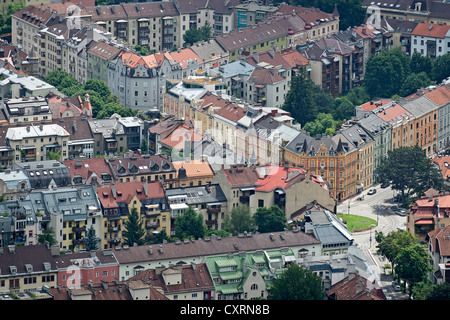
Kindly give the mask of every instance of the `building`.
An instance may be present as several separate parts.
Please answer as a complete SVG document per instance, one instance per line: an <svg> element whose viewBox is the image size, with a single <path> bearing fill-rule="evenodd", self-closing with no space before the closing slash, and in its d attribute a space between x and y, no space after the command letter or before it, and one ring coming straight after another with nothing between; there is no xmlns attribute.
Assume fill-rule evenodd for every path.
<svg viewBox="0 0 450 320"><path fill-rule="evenodd" d="M207 266L205 263L192 264L190 265L176 265L169 267L159 267L152 269L148 269L130 278L130 281L140 280L152 286L161 288L165 296L170 300L192 300L196 301L203 300L212 300L215 295L214 288L214 284L209 274Z"/></svg>
<svg viewBox="0 0 450 320"><path fill-rule="evenodd" d="M3 78L0 82L0 94L2 99L17 99L22 98L27 99L31 99L34 97L44 97L53 92L57 91L55 87L40 79L34 76L26 75L21 72L15 73L4 68L1 68L0 71Z"/></svg>
<svg viewBox="0 0 450 320"><path fill-rule="evenodd" d="M113 180L112 172L110 168L106 162L104 157L98 157L100 158L84 159L70 160L66 160L62 163L67 167L70 175L72 186L86 185L90 185L103 186L110 184Z"/></svg>
<svg viewBox="0 0 450 320"><path fill-rule="evenodd" d="M272 234L251 234L228 237L207 237L204 239L192 239L189 241L182 241L152 245L148 245L132 247L114 248L113 253L119 263L119 280L124 281L148 269L152 269L163 266L182 264L181 261L187 264L204 262L205 257L231 254L235 255L242 251L249 252L253 252L259 250L279 250L282 248L290 248L296 258L301 254L308 255L320 255L322 251L320 242L316 239L298 230L293 231L275 232Z"/></svg>
<svg viewBox="0 0 450 320"><path fill-rule="evenodd" d="M41 244L30 246L16 246L12 245L0 248L0 267L2 271L0 278L0 293L7 294L13 293L18 294L26 291L39 292L45 286L49 288L54 288L57 284L57 267L52 255L51 250L45 245Z"/></svg>
<svg viewBox="0 0 450 320"><path fill-rule="evenodd" d="M69 155L68 144L70 134L63 128L56 124L42 124L36 126L32 124L31 125L19 127L9 127L7 130L6 139L9 145L13 150L13 154L15 162L20 162L41 161L55 158L61 161L68 159Z"/></svg>
<svg viewBox="0 0 450 320"><path fill-rule="evenodd" d="M172 222L171 224L172 228L170 236L176 236L175 231L175 220L179 217L184 214L189 207L198 213L201 213L204 219L204 223L208 229L223 230L224 215L228 212L227 200L221 188L218 184L207 184L209 185L175 188L166 190L166 194L169 205Z"/></svg>
<svg viewBox="0 0 450 320"><path fill-rule="evenodd" d="M438 152L438 139L439 127L438 129L439 122L438 118L439 112L439 106L424 96L418 98L407 102L400 102L403 108L414 116L414 120L412 121L412 125L414 128L413 133L414 145L417 145L425 151L427 157L431 157Z"/></svg>
<svg viewBox="0 0 450 320"><path fill-rule="evenodd" d="M30 185L32 189L48 189L62 187L66 187L70 186L70 175L68 170L66 166L62 163L56 160L46 160L44 161L37 161L22 163L19 162L14 164L13 170L23 170L29 179Z"/></svg>
<svg viewBox="0 0 450 320"><path fill-rule="evenodd" d="M370 300L368 301L377 300L387 300L387 299L383 291L377 284L372 282L358 274L350 274L347 278L335 284L327 293L328 300Z"/></svg>
<svg viewBox="0 0 450 320"><path fill-rule="evenodd" d="M438 106L438 138L437 150L442 151L446 150L450 145L450 86L447 84L439 87L423 95L430 100Z"/></svg>
<svg viewBox="0 0 450 320"><path fill-rule="evenodd" d="M449 283L450 279L449 278L450 274L449 269L449 259L450 253L448 249L449 233L449 226L437 228L427 233L425 240L427 244L427 248L431 258L431 262L433 269L429 277L433 284L438 284Z"/></svg>
<svg viewBox="0 0 450 320"><path fill-rule="evenodd" d="M422 197L411 204L409 212L407 216L407 230L418 238L419 241L424 241L428 233L434 230L447 227L450 223L449 214L450 212L449 195L445 195L437 196Z"/></svg>
<svg viewBox="0 0 450 320"><path fill-rule="evenodd" d="M114 59L122 52L122 48L112 43L105 41L99 41L92 45L87 51L87 65L88 69L87 74L87 79L96 79L108 83L108 66L110 62Z"/></svg>
<svg viewBox="0 0 450 320"><path fill-rule="evenodd" d="M88 122L92 133L94 137L94 156L105 155L110 156L117 155L123 153L127 151L127 137L124 130L123 126L119 122L117 117L113 117L105 119L89 119Z"/></svg>
<svg viewBox="0 0 450 320"><path fill-rule="evenodd" d="M238 29L244 28L255 25L273 16L277 12L278 8L272 5L262 5L258 3L251 1L251 2L239 4L233 7L235 20L234 22L233 29Z"/></svg>
<svg viewBox="0 0 450 320"><path fill-rule="evenodd" d="M305 223L304 226L304 233L311 234L321 242L323 247L323 255L331 255L347 253L348 249L354 242L353 237L344 224L333 214L327 210L321 211L309 211L305 213L304 218Z"/></svg>
<svg viewBox="0 0 450 320"><path fill-rule="evenodd" d="M450 38L450 26L433 23L418 23L414 29L411 34L411 54L418 52L423 56L427 56L434 59L445 54L450 52L450 46L449 48Z"/></svg>
<svg viewBox="0 0 450 320"><path fill-rule="evenodd" d="M285 249L263 250L256 250L253 252L242 252L233 254L213 256L205 258L209 273L214 283L216 296L214 300L251 300L259 298L267 298L270 293L270 288L272 281L286 269L290 263L296 263L296 258L291 248L283 248Z"/></svg>
<svg viewBox="0 0 450 320"><path fill-rule="evenodd" d="M5 201L9 201L20 200L26 197L26 196L31 189L31 185L28 177L25 172L19 169L15 170L8 169L3 172L0 172L0 188L1 198Z"/></svg>

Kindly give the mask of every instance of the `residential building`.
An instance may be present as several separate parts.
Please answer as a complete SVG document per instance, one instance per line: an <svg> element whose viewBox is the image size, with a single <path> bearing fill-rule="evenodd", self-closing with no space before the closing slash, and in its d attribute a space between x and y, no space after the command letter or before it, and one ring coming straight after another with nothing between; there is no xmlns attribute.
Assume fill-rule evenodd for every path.
<svg viewBox="0 0 450 320"><path fill-rule="evenodd" d="M417 237L419 241L424 241L428 233L434 230L447 227L450 223L449 213L450 211L450 195L438 195L436 196L426 196L417 200L411 204L407 219L406 225L408 231Z"/></svg>
<svg viewBox="0 0 450 320"><path fill-rule="evenodd" d="M49 189L66 187L70 186L70 175L68 170L66 166L62 163L56 160L46 160L46 161L20 162L15 163L12 170L20 170L24 171L30 182L30 186L33 190L36 189Z"/></svg>
<svg viewBox="0 0 450 320"><path fill-rule="evenodd" d="M2 100L0 107L5 114L10 124L24 123L41 122L50 122L52 119L52 113L49 107L47 102L44 98L35 96L35 97L30 98L8 99Z"/></svg>
<svg viewBox="0 0 450 320"><path fill-rule="evenodd" d="M112 183L110 186L97 188L98 197L102 207L103 215L103 228L101 246L106 249L121 245L125 245L124 232L124 227L130 213L135 209L142 222L142 227L145 228L147 240L151 239L154 234L164 230L168 234L171 227L170 214L164 189L160 181L132 181L130 182L124 182Z"/></svg>
<svg viewBox="0 0 450 320"><path fill-rule="evenodd" d="M113 156L127 151L127 136L125 133L124 128L119 122L117 117L113 117L106 119L89 119L88 122L92 133L94 137L94 156L103 155Z"/></svg>
<svg viewBox="0 0 450 320"><path fill-rule="evenodd" d="M234 22L233 29L239 29L244 28L255 25L273 16L277 11L278 7L271 5L262 5L256 2L252 1L246 3L242 3L233 7L235 20Z"/></svg>
<svg viewBox="0 0 450 320"><path fill-rule="evenodd" d="M151 286L161 288L165 296L170 300L191 300L195 301L204 300L212 300L215 295L214 292L214 284L211 278L206 263L193 263L190 265L179 265L167 268L163 267L158 267L154 269L148 269L130 278L130 281L140 280L150 284Z"/></svg>
<svg viewBox="0 0 450 320"><path fill-rule="evenodd" d="M90 47L87 51L87 79L96 79L108 83L108 66L111 61L117 57L123 49L114 43L105 41L98 41Z"/></svg>
<svg viewBox="0 0 450 320"><path fill-rule="evenodd" d="M180 125L185 121L179 120L174 118L173 116L170 116L160 121L154 125L149 128L148 133L148 139L147 139L149 146L149 153L153 154L157 153L157 148L158 142L164 139Z"/></svg>
<svg viewBox="0 0 450 320"><path fill-rule="evenodd" d="M322 11L316 8L312 8L282 4L276 13L282 13L286 15L296 15L300 17L305 23L306 35L306 41L303 41L306 43L310 41L314 41L320 38L330 35L339 31L339 14L335 5L334 11L330 14Z"/></svg>
<svg viewBox="0 0 450 320"><path fill-rule="evenodd" d="M214 39L211 39L207 41L200 41L195 43L189 47L203 62L203 66L206 71L224 64L228 64L229 56L227 53Z"/></svg>
<svg viewBox="0 0 450 320"><path fill-rule="evenodd" d="M177 236L175 233L175 220L185 213L185 212L189 207L203 215L204 223L208 229L223 230L224 214L228 211L227 204L227 200L221 188L218 184L208 184L203 186L198 186L175 188L166 190L166 195L168 200L171 213L172 222L171 224L172 228L170 236Z"/></svg>
<svg viewBox="0 0 450 320"><path fill-rule="evenodd" d="M378 182L378 174L377 169L383 159L387 157L388 153L391 149L392 145L391 139L392 135L392 128L387 122L380 118L375 114L370 114L370 115L362 119L357 122L372 138L374 140L373 151L373 163L374 183Z"/></svg>
<svg viewBox="0 0 450 320"><path fill-rule="evenodd" d="M226 94L231 97L245 98L248 88L248 84L245 86L249 78L255 67L249 63L243 60L237 60L235 61L221 65L210 70L208 75L215 77L221 77L222 81L226 84Z"/></svg>
<svg viewBox="0 0 450 320"><path fill-rule="evenodd" d="M418 23L414 21L393 19L388 19L384 18L381 22L382 22L382 27L390 33L392 34L392 46L393 48L397 47L401 47L401 49L406 55L410 56L412 55L411 50L411 34L413 30L414 30ZM385 25L384 27L383 22Z"/></svg>
<svg viewBox="0 0 450 320"><path fill-rule="evenodd" d="M419 52L422 56L426 56L434 59L445 54L450 52L450 25L445 25L433 23L418 23L417 25L411 33L411 55L415 52Z"/></svg>
<svg viewBox="0 0 450 320"><path fill-rule="evenodd" d="M113 177L112 172L106 161L104 157L99 157L99 158L68 160L63 161L69 172L71 180L71 184L74 186L85 185L89 185L104 186L108 185L113 181Z"/></svg>
<svg viewBox="0 0 450 320"><path fill-rule="evenodd" d="M432 156L438 152L438 135L439 131L438 127L439 123L438 117L439 113L439 106L424 96L418 98L407 102L400 101L401 106L415 117L412 124L414 128L413 132L414 144L425 150L426 156Z"/></svg>
<svg viewBox="0 0 450 320"><path fill-rule="evenodd" d="M169 154L171 158L175 161L180 160L187 159L191 158L192 151L193 151L196 143L200 142L203 138L203 133L199 130L202 130L191 123L193 122L189 122L189 123L181 125L163 140L160 140L157 147L158 153L164 153Z"/></svg>
<svg viewBox="0 0 450 320"><path fill-rule="evenodd" d="M364 0L362 3L363 8L367 8L367 15L371 15L371 18L384 19L382 18L390 19L394 19L402 21L407 20L417 22L424 22L448 24L450 23L449 15L450 7L446 2L431 1L427 2L412 0L402 1L392 0L388 0L382 3L378 3L371 0Z"/></svg>
<svg viewBox="0 0 450 320"><path fill-rule="evenodd" d="M52 154L61 161L68 159L68 143L70 134L63 128L56 124L43 124L36 126L32 124L28 126L18 127L10 127L7 129L6 140L8 141L8 145L13 149L15 162L43 161L48 159Z"/></svg>
<svg viewBox="0 0 450 320"><path fill-rule="evenodd" d="M429 278L433 284L442 284L450 282L449 261L450 252L448 251L449 231L449 226L437 228L427 233L425 240L427 244L428 252L431 258L431 264L433 268L430 274Z"/></svg>
<svg viewBox="0 0 450 320"><path fill-rule="evenodd" d="M52 114L52 119L55 120L67 118L75 118L92 117L92 107L90 103L89 94L86 94L83 101L80 95L73 97L62 97L58 95L50 94L46 96L47 102Z"/></svg>
<svg viewBox="0 0 450 320"><path fill-rule="evenodd" d="M11 98L16 99L21 98L44 97L53 92L57 91L55 87L40 79L30 75L30 76L25 75L22 73L15 73L11 71L4 68L0 68L0 72L3 79L0 83L0 93L2 99L7 99Z"/></svg>
<svg viewBox="0 0 450 320"><path fill-rule="evenodd" d="M446 150L450 145L450 86L447 84L439 87L423 95L430 100L438 106L438 141L437 150L442 151Z"/></svg>
<svg viewBox="0 0 450 320"><path fill-rule="evenodd" d="M386 296L381 288L372 282L358 274L350 274L347 278L342 280L334 285L327 293L328 300L367 300L371 301L376 300L387 300Z"/></svg>
<svg viewBox="0 0 450 320"><path fill-rule="evenodd" d="M54 123L65 129L69 133L68 150L69 159L74 159L93 158L95 154L94 151L94 146L95 142L93 133L91 132L89 122L86 117L81 117L79 118L61 118L58 122L54 121Z"/></svg>
<svg viewBox="0 0 450 320"><path fill-rule="evenodd" d="M227 206L229 211L240 205L245 204L249 207L252 214L259 208L264 207L269 208L276 205L284 211L287 219L291 219L297 215L299 210L314 200L330 210L334 209L334 202L327 185L320 176L313 175L300 168L275 166L246 167L243 165L233 165L228 169L224 169L216 173L214 181L220 185L228 201Z"/></svg>
<svg viewBox="0 0 450 320"><path fill-rule="evenodd" d="M331 256L337 254L347 253L348 249L354 242L353 237L344 224L334 214L327 210L321 211L308 211L304 216L305 225L304 226L304 233L311 234L321 242L323 247L323 255L327 256L327 255Z"/></svg>
<svg viewBox="0 0 450 320"><path fill-rule="evenodd" d="M90 22L94 23L102 27L113 36L128 43L133 47L137 45L145 46L150 50L161 51L165 49L170 50L182 47L182 36L180 39L175 30L180 27L177 19L179 14L174 2L165 2L127 3L121 4L85 7L82 13L89 17Z"/></svg>
<svg viewBox="0 0 450 320"><path fill-rule="evenodd" d="M290 87L288 78L280 75L279 71L275 68L271 68L262 63L256 66L248 80L248 91L245 100L250 103L260 105L264 107L270 107L281 108L284 103L286 95Z"/></svg>
<svg viewBox="0 0 450 320"><path fill-rule="evenodd" d="M25 172L19 169L15 170L7 169L3 172L0 172L0 188L1 198L4 201L11 201L24 199L28 193L31 189L30 181L28 177Z"/></svg>
<svg viewBox="0 0 450 320"><path fill-rule="evenodd" d="M73 289L79 289L84 286L90 286L94 284L100 284L104 282L113 282L118 274L119 268L118 263L110 250L93 250L89 252L82 252L69 254L65 254L54 256L58 272L57 287L61 289L63 287Z"/></svg>
<svg viewBox="0 0 450 320"><path fill-rule="evenodd" d="M16 294L28 291L34 292L38 292L45 286L52 288L57 286L57 267L50 250L46 245L41 244L30 246L17 246L11 245L0 249L0 267L2 271L0 278L0 293L7 294L12 292Z"/></svg>
<svg viewBox="0 0 450 320"><path fill-rule="evenodd" d="M150 155L138 156L134 155L125 157L112 157L105 160L111 170L114 181L118 182L141 181L159 181L163 182L164 186L170 188L170 184L174 182L177 172L172 162L162 155L156 154L158 155Z"/></svg>
<svg viewBox="0 0 450 320"><path fill-rule="evenodd" d="M370 116L371 114L375 112L376 114L376 109L387 106L388 107L392 105L396 104L396 102L389 99L375 99L358 106L356 106L356 118L359 119Z"/></svg>
<svg viewBox="0 0 450 320"><path fill-rule="evenodd" d="M209 163L200 159L193 159L195 160L179 161L173 161L172 163L177 173L176 176L176 180L173 186L177 188L192 186L204 186L212 183L214 175L214 172L211 167Z"/></svg>
<svg viewBox="0 0 450 320"><path fill-rule="evenodd" d="M124 248L114 248L113 253L119 263L119 280L124 281L148 269L152 269L170 264L177 265L182 261L186 264L196 263L200 263L204 261L205 257L222 255L226 255L230 253L237 254L240 252L253 252L259 250L279 250L283 248L290 248L296 258L300 255L320 255L322 250L320 242L316 239L298 230L293 231L275 232L271 234L255 234L247 233L246 236L218 237L213 236L202 239L193 239L186 241L148 245Z"/></svg>
<svg viewBox="0 0 450 320"><path fill-rule="evenodd" d="M55 231L55 238L60 251L65 251L78 252L85 249L85 238L87 234L87 230L92 226L97 236L101 234L102 221L100 203L97 197L93 186L81 186L76 188L61 188L50 190L34 191L30 193L25 200L28 201L32 211L41 213L42 224L41 228L52 227ZM101 245L99 240L98 245Z"/></svg>
<svg viewBox="0 0 450 320"><path fill-rule="evenodd" d="M267 50L274 47L277 51L282 50L287 48L287 30L275 21L267 21L267 22L230 32L222 35L218 35L215 39L229 55L229 61L231 62L238 59L242 52L257 52Z"/></svg>
<svg viewBox="0 0 450 320"><path fill-rule="evenodd" d="M345 198L356 194L372 186L374 177L373 172L373 160L374 140L364 129L364 128L357 124L353 124L346 128L342 128L333 138L334 142L341 146L345 152L345 162L343 174L346 176L347 184L347 188L341 196ZM341 150L338 145L337 151Z"/></svg>
<svg viewBox="0 0 450 320"><path fill-rule="evenodd" d="M206 257L206 263L211 277L214 283L216 296L214 300L250 300L260 298L268 298L272 281L288 267L292 263L296 263L296 258L291 248L286 249L266 250L257 250L254 252L243 252L234 254Z"/></svg>

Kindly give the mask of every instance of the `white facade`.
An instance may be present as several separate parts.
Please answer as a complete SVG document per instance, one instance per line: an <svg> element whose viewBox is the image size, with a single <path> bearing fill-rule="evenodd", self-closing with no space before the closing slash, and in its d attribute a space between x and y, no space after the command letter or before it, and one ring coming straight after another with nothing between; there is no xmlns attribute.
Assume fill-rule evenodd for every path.
<svg viewBox="0 0 450 320"><path fill-rule="evenodd" d="M444 38L440 38L425 36L416 35L412 34L411 37L411 53L418 52L424 56L428 56L432 58L438 57L450 52L450 27Z"/></svg>

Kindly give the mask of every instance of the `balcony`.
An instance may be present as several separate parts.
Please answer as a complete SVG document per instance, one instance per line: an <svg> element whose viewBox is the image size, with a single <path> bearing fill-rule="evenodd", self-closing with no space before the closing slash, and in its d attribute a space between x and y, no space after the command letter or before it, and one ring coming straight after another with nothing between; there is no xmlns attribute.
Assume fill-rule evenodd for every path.
<svg viewBox="0 0 450 320"><path fill-rule="evenodd" d="M146 226L147 229L156 228L157 228L161 225L160 224L159 220L155 222L149 221L147 221L145 226Z"/></svg>
<svg viewBox="0 0 450 320"><path fill-rule="evenodd" d="M248 203L249 201L249 196L240 196L239 199L241 203Z"/></svg>
<svg viewBox="0 0 450 320"><path fill-rule="evenodd" d="M120 237L114 237L116 238L112 238L108 239L108 243L112 244L116 244L120 243L121 239Z"/></svg>
<svg viewBox="0 0 450 320"><path fill-rule="evenodd" d="M210 220L205 220L205 222L206 226L210 226L218 224L217 223L217 219L214 219Z"/></svg>
<svg viewBox="0 0 450 320"><path fill-rule="evenodd" d="M221 209L220 208L208 207L207 209L207 213L210 214L215 214L220 213Z"/></svg>
<svg viewBox="0 0 450 320"><path fill-rule="evenodd" d="M72 242L74 246L77 245L85 244L84 243L84 239L73 239Z"/></svg>
<svg viewBox="0 0 450 320"><path fill-rule="evenodd" d="M121 231L121 227L120 225L118 226L109 226L108 228L108 232L117 232Z"/></svg>
<svg viewBox="0 0 450 320"><path fill-rule="evenodd" d="M86 230L86 226L82 226L84 227L72 227L72 231L75 232L85 232Z"/></svg>

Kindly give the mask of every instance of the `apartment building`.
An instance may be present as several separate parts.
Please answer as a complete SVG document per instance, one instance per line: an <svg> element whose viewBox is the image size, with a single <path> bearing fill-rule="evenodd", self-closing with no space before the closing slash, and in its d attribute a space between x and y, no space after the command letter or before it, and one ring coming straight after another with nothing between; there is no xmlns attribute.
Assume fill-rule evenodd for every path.
<svg viewBox="0 0 450 320"><path fill-rule="evenodd" d="M39 96L44 97L53 92L57 90L55 87L40 79L34 76L29 76L25 75L21 72L15 72L11 71L4 67L0 69L0 75L4 78L0 83L0 98L5 99L16 99L26 97L30 98Z"/></svg>
<svg viewBox="0 0 450 320"><path fill-rule="evenodd" d="M36 96L30 98L26 97L15 99L8 99L2 100L0 107L2 111L6 116L10 124L37 123L49 122L52 121L52 113L45 98Z"/></svg>
<svg viewBox="0 0 450 320"><path fill-rule="evenodd" d="M16 162L25 162L46 160L50 157L54 156L58 156L60 161L68 159L69 155L68 144L70 134L63 128L56 124L44 124L36 126L32 124L28 126L18 127L11 127L7 129L6 139L9 145L13 150L13 157Z"/></svg>
<svg viewBox="0 0 450 320"><path fill-rule="evenodd" d="M450 25L439 24L433 23L418 23L417 25L411 33L411 55L415 52L419 52L422 56L426 56L434 59L445 54L450 52Z"/></svg>
<svg viewBox="0 0 450 320"><path fill-rule="evenodd" d="M430 100L438 106L438 118L439 122L438 127L438 142L437 149L438 151L445 150L449 147L450 143L450 88L448 84L445 84L423 95Z"/></svg>
<svg viewBox="0 0 450 320"><path fill-rule="evenodd" d="M109 43L105 41L99 41L91 46L87 51L87 69L88 67L87 76L88 79L96 79L108 83L108 66L111 61L117 57L122 50L119 46L114 45L113 43Z"/></svg>
<svg viewBox="0 0 450 320"><path fill-rule="evenodd" d="M273 16L277 11L278 7L271 5L262 5L258 3L252 1L250 2L244 3L237 5L233 7L234 13L234 22L233 29L238 29L245 28L250 26L255 25Z"/></svg>

